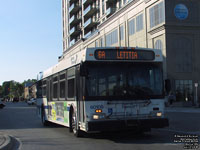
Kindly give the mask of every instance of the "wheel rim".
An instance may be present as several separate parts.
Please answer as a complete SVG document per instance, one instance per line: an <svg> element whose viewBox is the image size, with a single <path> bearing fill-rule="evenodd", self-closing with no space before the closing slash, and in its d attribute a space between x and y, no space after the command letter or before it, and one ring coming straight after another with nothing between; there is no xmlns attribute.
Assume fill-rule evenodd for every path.
<svg viewBox="0 0 200 150"><path fill-rule="evenodd" d="M42 122L44 125L45 119L44 110L42 113Z"/></svg>
<svg viewBox="0 0 200 150"><path fill-rule="evenodd" d="M76 129L76 115L73 111L72 118L72 129L74 134L76 134L77 130Z"/></svg>

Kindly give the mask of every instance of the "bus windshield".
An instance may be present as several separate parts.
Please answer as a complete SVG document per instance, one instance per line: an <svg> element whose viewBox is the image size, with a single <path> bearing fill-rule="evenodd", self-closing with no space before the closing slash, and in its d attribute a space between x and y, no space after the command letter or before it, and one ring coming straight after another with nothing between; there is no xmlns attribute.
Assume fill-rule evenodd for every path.
<svg viewBox="0 0 200 150"><path fill-rule="evenodd" d="M97 64L96 63L92 64L87 65L88 70L88 74L86 78L86 95L87 99L94 100L121 100L125 99L134 100L146 99L155 98L159 98L163 97L163 87L162 64L160 63L114 63L101 63Z"/></svg>

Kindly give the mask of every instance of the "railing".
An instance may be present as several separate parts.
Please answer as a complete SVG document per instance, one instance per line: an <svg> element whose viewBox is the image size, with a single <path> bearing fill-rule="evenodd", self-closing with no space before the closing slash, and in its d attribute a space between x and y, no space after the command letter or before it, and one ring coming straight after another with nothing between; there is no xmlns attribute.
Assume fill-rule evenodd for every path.
<svg viewBox="0 0 200 150"><path fill-rule="evenodd" d="M92 21L91 17L90 19L87 20L84 24L84 28L88 26Z"/></svg>
<svg viewBox="0 0 200 150"><path fill-rule="evenodd" d="M90 3L94 2L92 1L94 0L82 0L83 5Z"/></svg>
<svg viewBox="0 0 200 150"><path fill-rule="evenodd" d="M74 32L75 32L75 27L74 27L69 31L70 35Z"/></svg>
<svg viewBox="0 0 200 150"><path fill-rule="evenodd" d="M75 43L75 39L74 39L70 42L70 46L74 45Z"/></svg>
<svg viewBox="0 0 200 150"><path fill-rule="evenodd" d="M71 23L75 18L74 14L69 20L69 23Z"/></svg>
<svg viewBox="0 0 200 150"><path fill-rule="evenodd" d="M83 4L88 0L83 0L82 2Z"/></svg>
<svg viewBox="0 0 200 150"><path fill-rule="evenodd" d="M69 12L73 11L71 10L74 9L75 5L74 2L69 8Z"/></svg>
<svg viewBox="0 0 200 150"><path fill-rule="evenodd" d="M110 15L114 13L116 10L116 8L113 8L111 7L106 10L106 15Z"/></svg>
<svg viewBox="0 0 200 150"><path fill-rule="evenodd" d="M85 37L83 38L88 38L92 33L91 31L89 32L83 36Z"/></svg>
<svg viewBox="0 0 200 150"><path fill-rule="evenodd" d="M85 37L86 39L92 36L98 32L100 31L96 29L95 31L91 32L91 31L84 35L84 39Z"/></svg>
<svg viewBox="0 0 200 150"><path fill-rule="evenodd" d="M77 11L81 6L80 7L79 3L74 3L70 6L69 11L69 13L73 11L73 10ZM75 10L75 8L76 8L76 9Z"/></svg>
<svg viewBox="0 0 200 150"><path fill-rule="evenodd" d="M91 5L90 5L85 9L83 14L86 15L91 9Z"/></svg>

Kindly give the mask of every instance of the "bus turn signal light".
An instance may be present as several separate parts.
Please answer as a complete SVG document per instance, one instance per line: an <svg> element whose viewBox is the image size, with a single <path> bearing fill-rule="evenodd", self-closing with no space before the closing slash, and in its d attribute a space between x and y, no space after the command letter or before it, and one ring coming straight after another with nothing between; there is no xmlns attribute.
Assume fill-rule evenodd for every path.
<svg viewBox="0 0 200 150"><path fill-rule="evenodd" d="M102 110L100 109L96 109L95 112L98 113L102 113Z"/></svg>
<svg viewBox="0 0 200 150"><path fill-rule="evenodd" d="M94 56L91 52L89 55L90 56Z"/></svg>

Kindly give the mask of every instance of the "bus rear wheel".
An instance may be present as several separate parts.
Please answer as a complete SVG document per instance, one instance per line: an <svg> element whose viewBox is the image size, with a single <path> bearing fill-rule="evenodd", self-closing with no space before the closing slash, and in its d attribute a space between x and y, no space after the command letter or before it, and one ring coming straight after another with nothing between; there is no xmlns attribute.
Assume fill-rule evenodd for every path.
<svg viewBox="0 0 200 150"><path fill-rule="evenodd" d="M48 126L48 122L45 117L45 113L44 109L42 109L41 114L41 119L43 126Z"/></svg>

